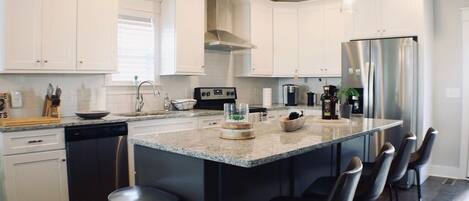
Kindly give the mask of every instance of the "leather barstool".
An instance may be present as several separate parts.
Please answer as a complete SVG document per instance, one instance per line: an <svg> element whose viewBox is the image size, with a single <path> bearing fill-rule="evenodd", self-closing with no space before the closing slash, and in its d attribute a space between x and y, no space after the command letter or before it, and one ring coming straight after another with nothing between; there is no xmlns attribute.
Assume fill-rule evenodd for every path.
<svg viewBox="0 0 469 201"><path fill-rule="evenodd" d="M354 157L350 162L346 170L335 180L334 184L331 188L330 194L325 196L311 198L293 197L283 196L274 198L270 201L352 201L359 181L363 166L361 161L358 157Z"/></svg>
<svg viewBox="0 0 469 201"><path fill-rule="evenodd" d="M143 187L136 186L132 187L128 187L122 188L116 190L110 194L109 193L108 200L111 201L181 201L177 196L170 193L162 190L150 187Z"/></svg>
<svg viewBox="0 0 469 201"><path fill-rule="evenodd" d="M408 165L408 170L413 170L416 172L416 176L418 193L418 200L422 200L421 186L420 183L421 183L420 178L420 169L429 162L430 157L432 148L437 135L438 135L438 131L433 128L429 128L426 133L426 135L422 144L420 148L415 152L411 155L409 164Z"/></svg>
<svg viewBox="0 0 469 201"><path fill-rule="evenodd" d="M404 177L407 170L409 161L417 139L415 135L409 132L403 139L392 162L387 179L386 184L388 186L390 199L392 201L393 199L393 189L395 196L396 200L399 200L398 189L393 187L397 183ZM364 175L368 175L375 163L365 163L363 173Z"/></svg>
<svg viewBox="0 0 469 201"><path fill-rule="evenodd" d="M362 175L359 182L355 195L353 200L360 201L374 201L378 199L384 189L391 164L395 152L395 148L390 143L386 143L381 149L376 161L373 166L369 175ZM308 198L319 197L327 194L326 190L328 189L331 183L336 177L322 177L317 180L306 189L303 194L303 197Z"/></svg>

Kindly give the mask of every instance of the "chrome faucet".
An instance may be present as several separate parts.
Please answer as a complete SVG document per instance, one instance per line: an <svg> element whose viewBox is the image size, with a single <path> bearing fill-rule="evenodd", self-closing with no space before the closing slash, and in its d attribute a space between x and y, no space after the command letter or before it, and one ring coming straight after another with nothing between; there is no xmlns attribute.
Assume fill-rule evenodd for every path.
<svg viewBox="0 0 469 201"><path fill-rule="evenodd" d="M156 89L155 85L152 81L148 80L139 83L136 89L137 89L136 97L135 112L141 112L144 105L143 93L142 95L140 91L141 87L145 84L147 84L151 85L153 90L154 96L158 96L160 95L160 91Z"/></svg>

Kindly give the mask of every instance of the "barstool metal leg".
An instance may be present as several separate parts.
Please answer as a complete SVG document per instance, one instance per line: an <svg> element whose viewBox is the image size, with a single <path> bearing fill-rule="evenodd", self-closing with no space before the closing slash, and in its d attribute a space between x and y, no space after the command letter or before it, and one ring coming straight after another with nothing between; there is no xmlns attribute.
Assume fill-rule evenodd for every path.
<svg viewBox="0 0 469 201"><path fill-rule="evenodd" d="M422 199L421 187L420 182L421 184L420 179L420 171L418 168L415 170L416 174L417 184L418 196L418 200L421 201Z"/></svg>
<svg viewBox="0 0 469 201"><path fill-rule="evenodd" d="M389 185L389 200L392 201L393 201L393 191L392 193L393 189L392 185Z"/></svg>
<svg viewBox="0 0 469 201"><path fill-rule="evenodd" d="M396 199L396 201L399 201L399 197L398 190L399 189L395 188L394 189L395 196L394 196Z"/></svg>

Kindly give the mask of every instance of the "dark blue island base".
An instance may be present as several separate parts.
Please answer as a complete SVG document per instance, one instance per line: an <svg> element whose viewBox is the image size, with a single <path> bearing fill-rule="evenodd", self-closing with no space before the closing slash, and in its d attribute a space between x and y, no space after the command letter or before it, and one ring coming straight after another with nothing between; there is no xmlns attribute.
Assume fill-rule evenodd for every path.
<svg viewBox="0 0 469 201"><path fill-rule="evenodd" d="M336 174L337 150L337 144L300 155L251 168L244 168L196 158L135 145L135 159L136 181L137 185L156 187L178 195L186 201L267 201L276 196L285 195L300 195L304 189L318 177ZM341 157L341 165L343 169L347 162L354 156L358 156L364 159L368 159L368 135L344 142L342 142Z"/></svg>

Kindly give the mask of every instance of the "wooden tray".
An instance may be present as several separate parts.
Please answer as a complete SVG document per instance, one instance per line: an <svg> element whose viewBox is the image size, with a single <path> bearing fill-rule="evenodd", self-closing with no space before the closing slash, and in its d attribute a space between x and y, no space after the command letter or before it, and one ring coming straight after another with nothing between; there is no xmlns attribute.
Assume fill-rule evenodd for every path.
<svg viewBox="0 0 469 201"><path fill-rule="evenodd" d="M339 123L344 124L352 122L349 120L351 119L343 118L337 119L327 120L323 119L320 117L314 117L314 121L320 123Z"/></svg>
<svg viewBox="0 0 469 201"><path fill-rule="evenodd" d="M239 130L248 129L252 129L253 127L252 123L246 123L242 122L244 123L232 122L223 122L222 124L222 128L225 129Z"/></svg>
<svg viewBox="0 0 469 201"><path fill-rule="evenodd" d="M220 128L221 132L220 138L224 139L233 140L246 140L255 138L253 129L245 129L241 130L237 129L226 129Z"/></svg>
<svg viewBox="0 0 469 201"><path fill-rule="evenodd" d="M37 117L35 118L28 118L16 119L0 120L0 126L6 127L23 126L35 125L48 124L55 124L60 123L60 118L44 117Z"/></svg>

